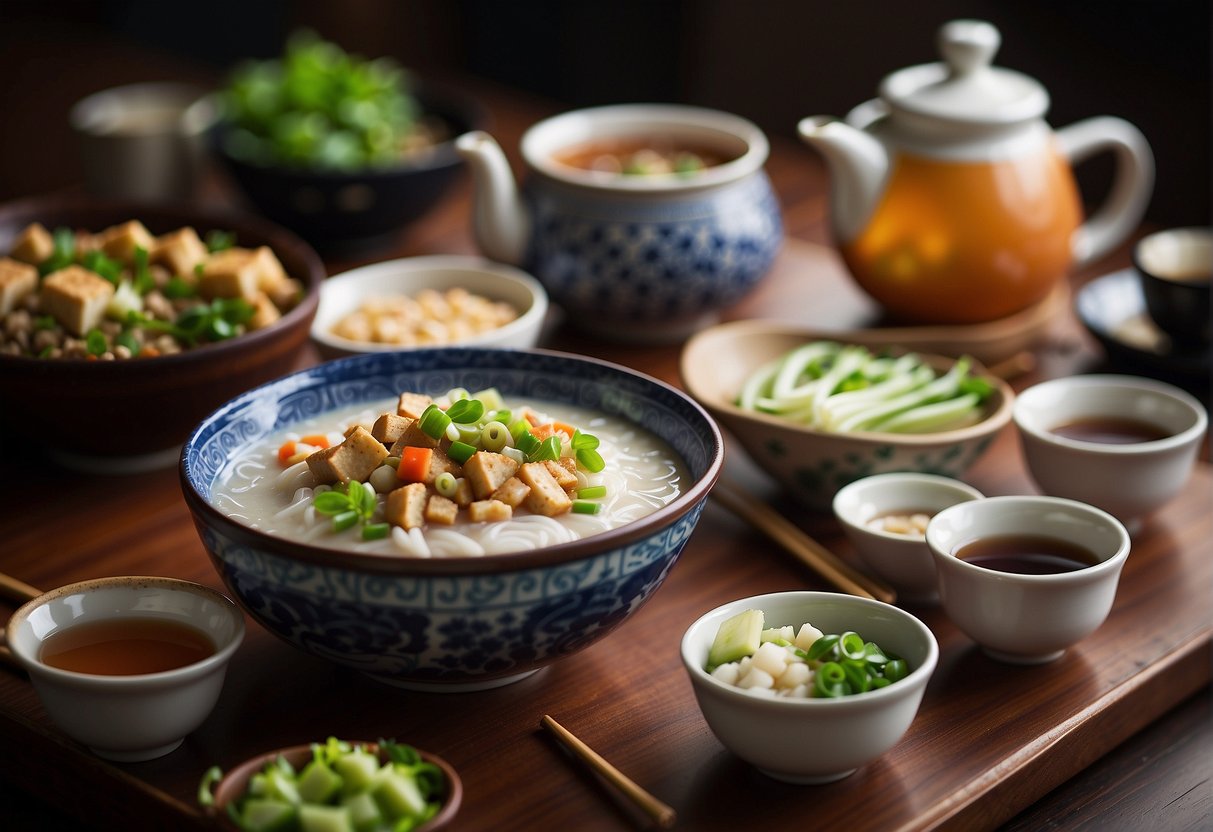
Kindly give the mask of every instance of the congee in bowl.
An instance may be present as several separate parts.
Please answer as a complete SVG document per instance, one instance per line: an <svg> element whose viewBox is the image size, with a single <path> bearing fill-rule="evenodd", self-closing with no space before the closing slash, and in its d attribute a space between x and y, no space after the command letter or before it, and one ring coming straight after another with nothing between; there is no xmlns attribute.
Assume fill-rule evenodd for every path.
<svg viewBox="0 0 1213 832"><path fill-rule="evenodd" d="M504 684L591 643L618 625L656 590L688 539L722 463L718 428L698 405L668 385L615 365L582 357L542 351L451 347L357 356L301 371L235 398L201 424L187 443L182 458L183 490L211 560L239 602L264 626L303 649L403 686L472 689Z"/></svg>

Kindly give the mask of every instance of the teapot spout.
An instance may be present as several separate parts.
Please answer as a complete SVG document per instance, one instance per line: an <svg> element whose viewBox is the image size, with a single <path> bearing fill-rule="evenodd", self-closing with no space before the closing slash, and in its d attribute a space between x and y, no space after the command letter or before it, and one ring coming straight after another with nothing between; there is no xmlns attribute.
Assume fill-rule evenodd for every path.
<svg viewBox="0 0 1213 832"><path fill-rule="evenodd" d="M831 117L815 116L802 119L798 125L798 133L805 142L820 151L825 158L831 174L831 201L832 223L839 242L846 243L855 239L866 226L876 208L879 199L884 189L889 168L889 156L883 144L867 132Z"/></svg>
<svg viewBox="0 0 1213 832"><path fill-rule="evenodd" d="M472 228L475 240L482 253L488 258L513 265L523 266L529 242L530 219L507 159L499 144L487 132L473 131L458 137L455 143L456 150L469 164L473 180L473 205Z"/></svg>

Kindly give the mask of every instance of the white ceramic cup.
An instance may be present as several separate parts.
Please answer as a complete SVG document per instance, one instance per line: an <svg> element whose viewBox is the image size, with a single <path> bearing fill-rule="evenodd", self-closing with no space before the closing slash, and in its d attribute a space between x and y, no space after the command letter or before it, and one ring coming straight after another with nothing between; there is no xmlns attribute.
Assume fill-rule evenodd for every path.
<svg viewBox="0 0 1213 832"><path fill-rule="evenodd" d="M1014 664L1040 664L1058 659L1066 649L1096 630L1105 620L1113 604L1120 574L1130 552L1130 538L1124 526L1107 512L1076 501L1040 496L1003 496L957 504L936 514L928 525L926 539L936 563L941 604L953 623L995 659ZM959 549L975 541L994 537L1027 535L1045 537L1076 545L1090 552L1099 563L1075 571L1051 574L1015 574L975 565L956 556Z"/></svg>
<svg viewBox="0 0 1213 832"><path fill-rule="evenodd" d="M1106 510L1136 531L1144 517L1174 498L1189 479L1208 421L1205 409L1196 398L1174 386L1146 378L1117 375L1082 375L1049 380L1022 391L1016 399L1012 412L1030 475L1044 493L1085 502ZM1104 417L1123 418L1153 425L1167 434L1166 438L1129 444L1111 444L1065 438L1052 431L1059 426L1077 421Z"/></svg>
<svg viewBox="0 0 1213 832"><path fill-rule="evenodd" d="M212 711L222 687L228 662L242 641L245 627L243 615L233 602L219 592L194 583L168 578L135 576L88 580L51 590L24 604L13 615L6 629L6 639L15 659L25 668L48 714L65 733L90 748L98 756L123 763L158 758L176 749L186 735L198 727ZM169 671L135 675L99 675L65 670L45 664L39 656L47 638L74 625L134 617L161 619L187 625L206 634L216 651L200 661Z"/></svg>
<svg viewBox="0 0 1213 832"><path fill-rule="evenodd" d="M938 588L934 560L923 535L907 534L883 530L872 525L875 519L891 513L921 512L930 515L957 503L984 498L980 491L961 481L936 475L910 472L893 472L866 477L844 486L833 498L833 511L863 562L896 591L899 601L925 603L938 601Z"/></svg>
<svg viewBox="0 0 1213 832"><path fill-rule="evenodd" d="M185 84L169 82L155 82L110 88L88 96L75 104L69 113L69 121L79 138L87 190L92 194L107 197L157 200L190 198L195 194L205 159L205 133L215 122L218 113L215 104L201 89Z"/></svg>

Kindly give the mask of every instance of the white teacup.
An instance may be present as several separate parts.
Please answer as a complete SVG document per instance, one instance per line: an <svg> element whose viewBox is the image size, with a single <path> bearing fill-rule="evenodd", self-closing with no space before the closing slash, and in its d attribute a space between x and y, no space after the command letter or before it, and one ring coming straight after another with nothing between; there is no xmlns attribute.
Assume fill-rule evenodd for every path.
<svg viewBox="0 0 1213 832"><path fill-rule="evenodd" d="M1130 537L1122 524L1105 511L1072 500L1035 496L1002 496L960 503L937 513L928 524L926 539L936 563L941 604L953 623L995 659L1014 664L1042 664L1059 658L1066 649L1099 628L1112 608L1120 574L1130 551ZM969 544L1001 537L1022 539L1032 536L1077 546L1093 556L1094 564L1071 571L1042 574L1021 574L973 564L957 555Z"/></svg>
<svg viewBox="0 0 1213 832"><path fill-rule="evenodd" d="M15 659L27 670L47 712L65 733L89 747L98 756L121 762L149 760L170 753L207 718L218 698L229 660L242 641L245 629L243 615L233 602L219 592L191 582L161 577L112 577L78 582L49 591L24 604L12 615L6 630L7 643ZM63 669L47 663L42 652L48 639L71 628L117 619L155 619L179 624L201 633L214 647L209 656L174 669L134 675L107 675Z"/></svg>

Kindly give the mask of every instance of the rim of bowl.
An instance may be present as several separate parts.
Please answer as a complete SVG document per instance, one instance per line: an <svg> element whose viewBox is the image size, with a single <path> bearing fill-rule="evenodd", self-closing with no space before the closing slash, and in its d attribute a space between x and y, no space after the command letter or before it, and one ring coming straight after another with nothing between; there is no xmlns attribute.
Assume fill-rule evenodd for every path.
<svg viewBox="0 0 1213 832"><path fill-rule="evenodd" d="M170 371L211 359L222 360L246 349L251 352L280 336L282 332L313 317L319 304L320 288L327 272L317 252L301 238L283 227L261 218L241 213L178 202L146 203L130 200L96 198L80 196L32 198L10 202L0 206L0 226L14 217L27 216L29 222L38 221L38 213L118 215L129 214L128 219L140 219L139 211L148 211L184 225L218 228L237 226L237 235L242 228L262 240L282 259L278 245L286 245L305 267L305 274L289 274L304 285L303 295L298 304L270 326L221 342L206 344L174 354L158 356L151 360L103 361L87 362L91 372L102 376L146 372L160 367ZM75 359L50 361L30 356L0 355L0 365L36 365L40 368L59 367L79 367L87 363Z"/></svg>
<svg viewBox="0 0 1213 832"><path fill-rule="evenodd" d="M222 819L225 824L231 823L226 811L228 805L246 793L248 780L266 765L281 756L297 767L312 757L312 742L271 750L246 759L224 774L213 790L215 801L205 809L210 816ZM438 813L424 824L417 827L414 832L428 832L448 823L458 811L462 803L463 789L462 779L454 767L439 755L414 747L423 760L438 766L443 772L448 785L448 793ZM344 740L351 745L364 747L383 759L384 754L378 741L354 740ZM239 782L240 790L230 796L223 793L230 789L235 789Z"/></svg>
<svg viewBox="0 0 1213 832"><path fill-rule="evenodd" d="M696 400L672 385L628 367L589 356L542 349L519 349L488 347L438 347L434 351L478 350L504 354L541 355L575 363L589 363L652 385L682 401L701 419L715 446L705 472L673 501L645 516L624 525L591 536L538 549L473 557L443 557L423 558L354 552L342 548L320 546L275 536L234 521L218 510L195 487L188 474L188 456L202 430L246 401L256 398L261 391L302 377L322 366L361 361L374 353L350 357L303 369L250 389L222 405L193 429L183 445L178 471L185 502L197 521L222 529L227 536L252 542L258 549L282 558L340 569L352 569L379 574L440 576L511 572L560 564L626 545L674 522L705 500L722 471L725 449L719 426Z"/></svg>
<svg viewBox="0 0 1213 832"><path fill-rule="evenodd" d="M930 628L917 617L898 607L871 599L831 592L793 590L746 597L722 604L701 615L687 628L681 640L679 653L683 663L693 678L740 703L751 703L756 707L785 708L838 708L862 706L866 703L877 703L885 698L898 697L908 688L897 688L902 682L924 681L934 672L939 656L938 642ZM707 619L720 615L726 610L761 609L768 599L782 599L797 595L806 608L819 601L843 602L863 608L878 609L890 614L924 638L928 649L926 658L903 679L892 685L858 694L834 698L821 697L800 699L781 697L771 698L756 696L713 677L690 656L692 632L706 626Z"/></svg>
<svg viewBox="0 0 1213 832"><path fill-rule="evenodd" d="M1210 293L1211 281L1182 281L1166 276L1158 269L1147 264L1146 259L1151 256L1151 250L1157 248L1175 248L1180 246L1197 249L1199 255L1207 256L1209 249L1213 247L1213 228L1198 226L1188 226L1160 230L1143 237L1132 248L1131 259L1134 267L1141 275L1164 284L1181 285L1192 291Z"/></svg>
<svg viewBox="0 0 1213 832"><path fill-rule="evenodd" d="M1011 506L1024 505L1067 509L1101 521L1116 534L1119 542L1116 553L1096 564L1070 572L1043 574L1026 574L1005 572L980 566L961 559L952 551L944 550L932 536L932 526L942 514L971 507L970 503L960 503L942 510L932 517L927 529L926 542L935 560L947 559L968 573L988 576L1003 582L1029 584L1044 584L1083 583L1102 576L1107 572L1119 570L1127 559L1131 550L1131 538L1125 526L1111 514L1094 506L1072 499L1039 495L1007 495L985 498L980 502L984 504L982 511L990 511L1001 505ZM966 544L976 538L970 537Z"/></svg>
<svg viewBox="0 0 1213 832"><path fill-rule="evenodd" d="M426 80L413 80L410 92L421 104L422 114L438 116L451 130L450 135L428 148L392 163L348 170L289 166L246 159L228 152L224 136L232 127L223 116L221 104L216 104L217 115L211 145L217 154L227 163L298 179L338 182L358 177L365 178L416 173L459 165L463 161L455 147L456 140L463 132L479 129L488 120L484 108L475 98L447 85ZM212 93L217 100L222 93Z"/></svg>
<svg viewBox="0 0 1213 832"><path fill-rule="evenodd" d="M879 538L897 541L925 542L925 539L866 526L849 508L848 501L861 499L857 495L869 487L873 487L886 483L902 481L908 485L925 484L952 490L959 498L955 502L934 511L938 513L956 504L987 498L984 494L974 487L958 479L934 474L914 472L887 472L868 476L847 484L837 491L831 503L835 517L843 524L853 529Z"/></svg>
<svg viewBox="0 0 1213 832"><path fill-rule="evenodd" d="M217 666L226 664L242 643L245 633L244 613L236 603L219 591L195 582L170 577L134 575L90 579L67 584L48 591L26 602L13 613L6 628L6 639L12 653L24 667L43 676L78 685L84 683L100 686L120 688L161 684L177 684L208 674ZM235 627L228 643L216 647L215 652L196 662L166 671L129 675L109 675L85 673L57 668L23 652L10 634L27 621L34 611L48 603L69 595L104 589L137 590L142 588L131 584L142 584L149 587L200 596L215 603L230 615Z"/></svg>
<svg viewBox="0 0 1213 832"><path fill-rule="evenodd" d="M321 283L319 306L311 327L312 340L349 353L370 352L387 352L437 347L442 345L403 345L355 341L334 334L322 328L321 314L326 294L336 294L344 281L380 279L389 280L395 276L442 270L486 274L526 290L531 300L529 306L515 319L500 327L448 344L452 346L474 346L509 337L533 327L541 326L549 305L548 295L537 279L518 268L479 257L459 255L434 255L402 258L370 264L333 275ZM381 296L404 293L404 289L388 288ZM369 293L363 300L373 296Z"/></svg>
<svg viewBox="0 0 1213 832"><path fill-rule="evenodd" d="M1195 441L1206 430L1208 422L1207 411L1196 398L1182 389L1158 380L1130 375L1109 374L1064 377L1041 382L1022 391L1017 397L1012 410L1012 418L1018 429L1043 442L1061 447L1112 455L1131 456L1172 449ZM1039 426L1035 417L1034 400L1056 390L1067 390L1075 387L1148 392L1179 403L1190 409L1194 417L1193 422L1188 428L1161 439L1124 444L1113 444L1079 440L1061 436Z"/></svg>
<svg viewBox="0 0 1213 832"><path fill-rule="evenodd" d="M677 104L635 103L578 109L547 118L533 125L523 134L520 144L522 157L531 169L557 181L598 190L628 193L678 192L692 191L736 181L762 168L769 154L769 142L762 130L750 120L721 110ZM745 149L736 158L686 177L677 174L629 177L603 172L582 170L557 163L552 156L559 150L614 136L647 136L671 132L687 137L696 136L706 144L740 143Z"/></svg>

